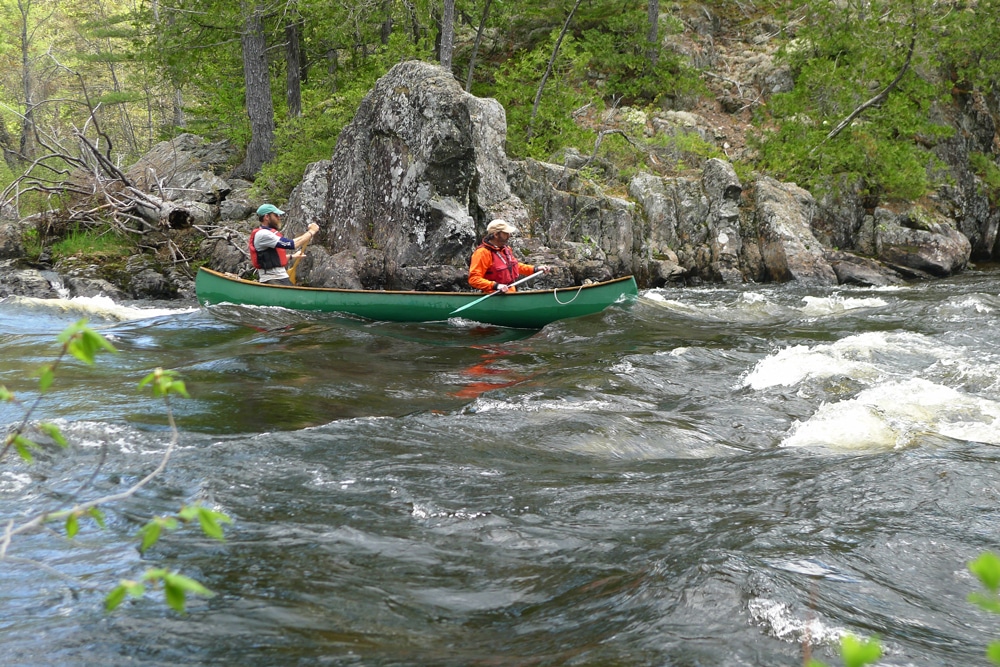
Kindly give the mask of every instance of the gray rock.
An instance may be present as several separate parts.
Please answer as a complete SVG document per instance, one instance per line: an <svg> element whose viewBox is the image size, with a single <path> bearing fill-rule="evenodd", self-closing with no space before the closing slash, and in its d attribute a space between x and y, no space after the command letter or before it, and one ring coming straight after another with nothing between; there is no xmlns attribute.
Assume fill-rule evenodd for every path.
<svg viewBox="0 0 1000 667"><path fill-rule="evenodd" d="M0 261L0 297L19 296L44 299L59 298L60 294L50 280L39 270L27 268L18 268L12 260Z"/></svg>
<svg viewBox="0 0 1000 667"><path fill-rule="evenodd" d="M23 242L23 224L15 222L0 222L0 260L5 259L17 259L25 256L25 250Z"/></svg>
<svg viewBox="0 0 1000 667"><path fill-rule="evenodd" d="M829 251L824 255L836 274L839 283L843 284L867 286L879 286L898 285L904 283L903 278L896 272L872 259L841 251Z"/></svg>
<svg viewBox="0 0 1000 667"><path fill-rule="evenodd" d="M233 187L219 175L239 152L227 142L208 143L205 139L191 134L183 134L168 141L160 142L129 169L125 174L135 186L166 201L186 200L217 204L224 200Z"/></svg>
<svg viewBox="0 0 1000 667"><path fill-rule="evenodd" d="M810 231L810 222L815 210L815 199L806 191L793 184L780 183L770 177L759 177L754 187L756 225L759 233L761 254L770 279L781 282L792 280L811 285L835 285L838 281L835 273L824 257L823 248Z"/></svg>
<svg viewBox="0 0 1000 667"><path fill-rule="evenodd" d="M69 276L65 278L65 284L69 291L70 296L75 297L90 297L105 296L119 302L128 296L120 289L106 280L98 278L91 278L75 276Z"/></svg>
<svg viewBox="0 0 1000 667"><path fill-rule="evenodd" d="M949 276L965 268L971 256L971 244L968 239L946 221L922 209L916 207L895 218L895 222L880 225L876 232L877 258L891 266L908 269L917 273L938 277Z"/></svg>

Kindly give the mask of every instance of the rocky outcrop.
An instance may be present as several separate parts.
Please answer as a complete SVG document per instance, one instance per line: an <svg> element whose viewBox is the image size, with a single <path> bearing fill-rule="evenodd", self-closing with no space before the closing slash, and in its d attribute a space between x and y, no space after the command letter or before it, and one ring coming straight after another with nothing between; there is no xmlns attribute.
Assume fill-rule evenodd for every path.
<svg viewBox="0 0 1000 667"><path fill-rule="evenodd" d="M461 289L469 256L488 222L500 216L523 228L530 220L524 204L512 194L507 178L508 161L502 149L506 135L505 110L494 100L477 98L465 92L449 72L428 63L413 61L394 66L364 99L353 121L341 132L331 160L311 170L315 185L300 187L292 198L296 209L316 216L322 230L317 241L326 252L311 252L310 261L299 268L298 274L312 285L399 289L412 287L433 272L433 285L445 289ZM318 186L325 175L328 187Z"/></svg>
<svg viewBox="0 0 1000 667"><path fill-rule="evenodd" d="M528 262L549 264L556 270L534 284L555 286L634 273L643 288L677 282L795 281L816 286L847 284L884 285L914 278L945 276L962 270L973 256L996 256L997 215L979 193L982 185L973 173L901 212L876 206L849 182L838 183L818 200L802 188L761 175L743 184L730 162L717 158L673 178L638 172L629 181L627 195L609 194L585 175L596 163L576 151L565 151L562 165L531 160L513 161L505 155L506 123L504 110L496 101L469 96L448 72L426 62L406 62L393 67L365 98L352 122L342 131L332 157L309 166L286 204L286 235L295 236L314 220L322 227L297 270L301 285L374 289L464 290L469 257L489 221L502 216L523 230L512 242L519 257ZM145 233L164 236L163 248L198 247L188 260L205 259L212 268L252 277L246 247L257 217L248 182L227 178L224 169L235 154L230 146L184 135L159 145L128 171L129 178L147 190L151 201ZM174 256L162 262L150 256L133 258L117 278L105 277L98 266L60 266L63 282L48 280L43 256L35 266L25 266L24 222L0 225L0 292L52 295L57 288L73 296L112 292L130 298L191 297L191 278ZM654 113L646 126L649 132L693 132L706 142L721 136L691 112ZM968 130L973 139L952 149L969 151L991 135L981 122ZM598 167L611 175L615 165L601 163Z"/></svg>

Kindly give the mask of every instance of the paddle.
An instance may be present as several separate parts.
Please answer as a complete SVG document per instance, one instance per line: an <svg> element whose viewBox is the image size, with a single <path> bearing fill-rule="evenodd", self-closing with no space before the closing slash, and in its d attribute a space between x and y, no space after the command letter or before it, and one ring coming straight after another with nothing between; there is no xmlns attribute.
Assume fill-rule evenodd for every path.
<svg viewBox="0 0 1000 667"><path fill-rule="evenodd" d="M311 240L311 236L310 239L302 243L297 249L299 251L299 255L287 270L289 278L293 285L296 284L296 269L298 264L303 258L305 249Z"/></svg>
<svg viewBox="0 0 1000 667"><path fill-rule="evenodd" d="M449 316L453 316L471 307L476 305L492 296L502 292L498 291L491 292L465 305L458 308L450 313ZM537 271L510 284L509 287L513 287L526 282L544 273L543 271Z"/></svg>

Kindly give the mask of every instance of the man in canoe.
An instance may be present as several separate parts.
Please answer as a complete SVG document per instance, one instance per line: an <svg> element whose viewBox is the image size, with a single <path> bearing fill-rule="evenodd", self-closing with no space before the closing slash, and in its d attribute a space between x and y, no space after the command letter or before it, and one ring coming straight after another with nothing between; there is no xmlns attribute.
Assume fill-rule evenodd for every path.
<svg viewBox="0 0 1000 667"><path fill-rule="evenodd" d="M504 293L516 291L516 287L510 286L521 276L531 275L537 271L548 273L550 269L546 266L534 266L521 263L516 259L511 249L507 244L512 234L518 231L514 226L500 218L489 223L484 239L474 252L471 259L468 282L474 288L487 293L498 291Z"/></svg>
<svg viewBox="0 0 1000 667"><path fill-rule="evenodd" d="M258 282L285 285L292 285L286 267L288 263L288 251L302 246L312 240L319 229L317 223L310 223L305 233L293 239L286 238L281 233L283 211L271 204L263 204L256 210L261 225L251 233L249 244L251 262L258 271Z"/></svg>

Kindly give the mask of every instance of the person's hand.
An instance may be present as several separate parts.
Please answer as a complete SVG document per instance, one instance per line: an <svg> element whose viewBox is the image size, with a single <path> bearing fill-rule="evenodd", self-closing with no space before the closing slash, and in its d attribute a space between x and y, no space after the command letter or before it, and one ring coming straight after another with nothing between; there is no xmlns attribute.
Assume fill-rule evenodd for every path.
<svg viewBox="0 0 1000 667"><path fill-rule="evenodd" d="M542 272L547 274L551 272L551 267L545 265L535 266L535 271L538 272Z"/></svg>
<svg viewBox="0 0 1000 667"><path fill-rule="evenodd" d="M293 259L297 259L303 256L303 252L300 250L292 254L291 257Z"/></svg>
<svg viewBox="0 0 1000 667"><path fill-rule="evenodd" d="M510 287L506 284L498 283L496 287L496 290L505 294L509 291Z"/></svg>
<svg viewBox="0 0 1000 667"><path fill-rule="evenodd" d="M317 223L310 223L307 229L311 234L315 235L319 231L319 227Z"/></svg>

